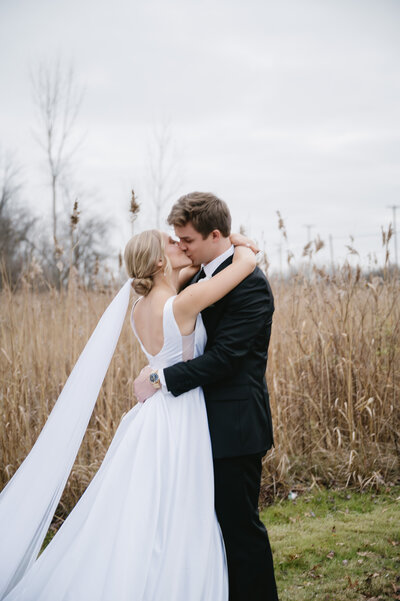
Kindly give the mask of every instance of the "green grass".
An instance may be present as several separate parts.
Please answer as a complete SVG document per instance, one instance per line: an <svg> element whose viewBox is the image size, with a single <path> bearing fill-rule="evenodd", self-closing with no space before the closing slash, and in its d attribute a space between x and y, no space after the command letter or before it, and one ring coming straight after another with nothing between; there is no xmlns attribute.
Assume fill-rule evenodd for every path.
<svg viewBox="0 0 400 601"><path fill-rule="evenodd" d="M391 600L400 599L400 487L394 487L379 493L323 490L299 495L294 501L283 500L262 511L261 516L268 530L273 551L276 576L281 601L345 601L374 599Z"/></svg>

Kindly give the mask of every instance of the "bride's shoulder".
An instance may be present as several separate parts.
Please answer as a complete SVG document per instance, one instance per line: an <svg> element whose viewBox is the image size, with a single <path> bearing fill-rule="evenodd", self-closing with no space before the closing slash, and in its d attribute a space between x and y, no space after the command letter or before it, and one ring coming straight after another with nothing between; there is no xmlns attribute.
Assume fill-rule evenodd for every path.
<svg viewBox="0 0 400 601"><path fill-rule="evenodd" d="M138 299L141 302L136 302L134 306L134 311L138 316L143 315L161 316L167 303L172 296L172 298L175 296L163 291L154 291L154 294Z"/></svg>

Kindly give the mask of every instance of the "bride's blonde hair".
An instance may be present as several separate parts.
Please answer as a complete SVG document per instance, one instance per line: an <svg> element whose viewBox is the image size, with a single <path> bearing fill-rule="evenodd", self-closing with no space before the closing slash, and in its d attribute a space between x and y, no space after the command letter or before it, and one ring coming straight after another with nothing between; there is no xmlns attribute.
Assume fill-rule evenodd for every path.
<svg viewBox="0 0 400 601"><path fill-rule="evenodd" d="M158 230L154 229L145 231L132 237L125 246L124 257L126 267L129 277L134 278L132 286L136 293L140 295L147 296L151 290L154 284L154 277L159 271L163 270L165 275L169 275L171 269L169 260L165 253L165 246L163 234ZM162 266L157 265L160 259L162 260Z"/></svg>

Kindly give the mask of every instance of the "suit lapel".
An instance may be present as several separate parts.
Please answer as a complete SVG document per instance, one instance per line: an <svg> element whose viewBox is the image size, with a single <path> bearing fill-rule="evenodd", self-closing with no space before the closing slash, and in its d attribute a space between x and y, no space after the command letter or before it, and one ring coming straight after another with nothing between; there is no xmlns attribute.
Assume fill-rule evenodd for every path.
<svg viewBox="0 0 400 601"><path fill-rule="evenodd" d="M223 301L225 299L221 299L214 304L206 308L201 312L203 319L204 324L206 328L208 339L208 344L212 343L213 339L213 334L216 328L217 323L220 319L224 304ZM211 277L215 275L231 264L234 256L230 256L216 268Z"/></svg>
<svg viewBox="0 0 400 601"><path fill-rule="evenodd" d="M212 274L213 277L215 275L232 263L233 259L233 255L231 255L224 261L220 264Z"/></svg>
<svg viewBox="0 0 400 601"><path fill-rule="evenodd" d="M225 268L232 263L233 257L233 255L231 255L217 267L215 271L213 272L211 277L212 277L221 271ZM186 288L186 287L195 283L197 283L199 275L201 271L201 268L193 277L190 281L185 284L182 289Z"/></svg>

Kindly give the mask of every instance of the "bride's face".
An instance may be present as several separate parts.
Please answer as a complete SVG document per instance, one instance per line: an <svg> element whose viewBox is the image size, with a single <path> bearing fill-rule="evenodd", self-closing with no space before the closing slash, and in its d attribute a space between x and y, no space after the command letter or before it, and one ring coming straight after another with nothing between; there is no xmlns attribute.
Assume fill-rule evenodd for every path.
<svg viewBox="0 0 400 601"><path fill-rule="evenodd" d="M169 258L171 265L172 269L178 269L192 265L192 262L185 253L180 247L179 242L173 239L172 237L165 233L163 233L165 246L165 255Z"/></svg>

